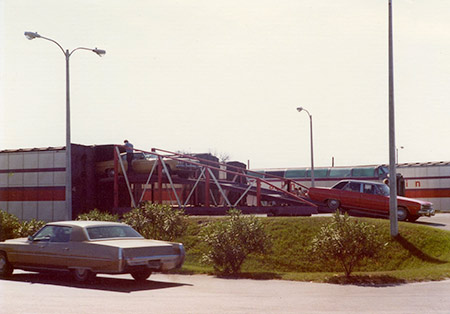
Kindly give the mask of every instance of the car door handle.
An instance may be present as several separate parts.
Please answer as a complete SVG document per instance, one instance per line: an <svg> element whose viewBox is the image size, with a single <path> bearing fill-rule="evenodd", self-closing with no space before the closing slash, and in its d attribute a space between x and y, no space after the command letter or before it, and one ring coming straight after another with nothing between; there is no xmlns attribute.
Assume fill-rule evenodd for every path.
<svg viewBox="0 0 450 314"><path fill-rule="evenodd" d="M63 248L63 251L69 251L69 249L70 248L67 247Z"/></svg>

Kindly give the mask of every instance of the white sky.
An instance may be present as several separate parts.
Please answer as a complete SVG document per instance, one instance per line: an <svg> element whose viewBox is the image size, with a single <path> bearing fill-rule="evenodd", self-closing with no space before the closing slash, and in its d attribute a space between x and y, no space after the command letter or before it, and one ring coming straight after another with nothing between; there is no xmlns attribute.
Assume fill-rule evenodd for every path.
<svg viewBox="0 0 450 314"><path fill-rule="evenodd" d="M310 166L309 119L305 112L298 113L295 107L304 106L313 115L315 166L329 166L334 156L336 165L388 163L388 0L220 0L154 0L73 0L0 0L0 149L57 146L65 146L65 57L55 44L41 39L27 40L23 31L33 31L57 41L66 49L81 47L106 49L103 59L88 51L77 51L70 57L72 142L82 144L121 144L126 137L138 148L148 150L153 147L174 151L228 154L232 159L250 163L252 168ZM400 162L410 162L450 160L450 0L394 0L394 29L396 136Z"/></svg>

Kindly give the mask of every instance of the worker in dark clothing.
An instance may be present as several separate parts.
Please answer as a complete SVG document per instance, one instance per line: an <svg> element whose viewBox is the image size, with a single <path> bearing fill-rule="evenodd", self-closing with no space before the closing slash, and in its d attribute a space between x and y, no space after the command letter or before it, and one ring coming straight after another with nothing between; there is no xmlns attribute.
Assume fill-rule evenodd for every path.
<svg viewBox="0 0 450 314"><path fill-rule="evenodd" d="M131 172L133 171L132 164L134 149L133 144L128 141L129 140L124 140L124 145L126 152L126 156L128 167L128 168L127 172Z"/></svg>

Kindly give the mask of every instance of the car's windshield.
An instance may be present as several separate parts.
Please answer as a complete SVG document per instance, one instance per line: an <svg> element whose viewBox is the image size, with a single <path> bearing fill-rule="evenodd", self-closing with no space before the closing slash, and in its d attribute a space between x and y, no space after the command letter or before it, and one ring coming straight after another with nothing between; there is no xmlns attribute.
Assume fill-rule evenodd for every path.
<svg viewBox="0 0 450 314"><path fill-rule="evenodd" d="M125 226L106 226L88 227L87 230L90 239L93 240L103 239L120 238L143 238L140 234L132 228L128 226L124 225Z"/></svg>
<svg viewBox="0 0 450 314"><path fill-rule="evenodd" d="M378 194L385 196L389 196L390 195L390 191L389 187L385 184L380 184L375 186L377 187L375 188L378 188L379 192Z"/></svg>
<svg viewBox="0 0 450 314"><path fill-rule="evenodd" d="M32 237L33 241L39 241L60 242L69 242L72 230L72 228L63 226L56 226L48 225L46 226L40 230Z"/></svg>
<svg viewBox="0 0 450 314"><path fill-rule="evenodd" d="M332 185L332 189L342 189L346 186L348 182L346 181L341 181L343 182L339 182L333 186Z"/></svg>

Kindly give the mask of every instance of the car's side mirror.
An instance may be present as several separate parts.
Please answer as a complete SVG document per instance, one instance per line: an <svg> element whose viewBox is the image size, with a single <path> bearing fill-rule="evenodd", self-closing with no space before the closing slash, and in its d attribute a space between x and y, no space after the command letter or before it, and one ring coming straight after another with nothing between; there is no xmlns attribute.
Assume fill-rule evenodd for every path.
<svg viewBox="0 0 450 314"><path fill-rule="evenodd" d="M31 236L28 236L28 241L33 242L34 240L33 236L29 235Z"/></svg>

